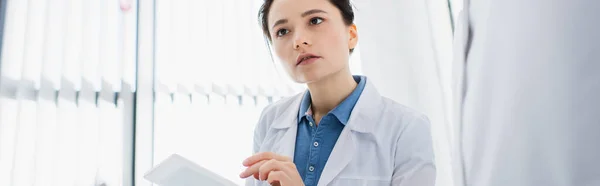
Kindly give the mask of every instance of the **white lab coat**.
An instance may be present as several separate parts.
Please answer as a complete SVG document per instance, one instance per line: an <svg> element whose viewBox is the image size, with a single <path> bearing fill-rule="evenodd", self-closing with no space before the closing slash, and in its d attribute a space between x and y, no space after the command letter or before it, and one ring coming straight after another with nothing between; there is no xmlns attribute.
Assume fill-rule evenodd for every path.
<svg viewBox="0 0 600 186"><path fill-rule="evenodd" d="M457 186L600 186L600 10L600 0L466 0L464 9L459 18L455 34L455 100L457 145L454 157Z"/></svg>
<svg viewBox="0 0 600 186"><path fill-rule="evenodd" d="M383 186L433 186L435 181L435 169L429 121L425 116L380 95L372 84L368 82L365 87L351 114L348 123L342 132L328 160L318 183L319 186L331 185L348 186L356 185ZM268 151L293 158L298 123L297 116L301 100L302 93L292 97L281 100L265 108L256 127L254 137L254 153ZM247 185L269 185L264 182L260 182L251 177L247 181Z"/></svg>

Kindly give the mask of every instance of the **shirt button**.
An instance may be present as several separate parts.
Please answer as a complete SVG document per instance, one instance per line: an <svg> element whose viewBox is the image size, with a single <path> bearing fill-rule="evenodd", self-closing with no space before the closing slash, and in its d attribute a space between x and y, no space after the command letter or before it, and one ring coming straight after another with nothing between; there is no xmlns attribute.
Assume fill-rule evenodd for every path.
<svg viewBox="0 0 600 186"><path fill-rule="evenodd" d="M314 167L312 166L310 166L309 169L310 172L313 172L314 171Z"/></svg>
<svg viewBox="0 0 600 186"><path fill-rule="evenodd" d="M311 122L309 122L309 126L311 126L312 128L313 124L312 122Z"/></svg>
<svg viewBox="0 0 600 186"><path fill-rule="evenodd" d="M318 142L314 142L313 145L316 147L318 147L319 143Z"/></svg>

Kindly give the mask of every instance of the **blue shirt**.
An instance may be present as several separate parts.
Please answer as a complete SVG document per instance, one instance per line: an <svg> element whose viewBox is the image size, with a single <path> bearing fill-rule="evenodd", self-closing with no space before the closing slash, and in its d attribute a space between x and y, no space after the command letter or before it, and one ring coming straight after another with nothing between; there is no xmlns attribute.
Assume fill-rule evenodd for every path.
<svg viewBox="0 0 600 186"><path fill-rule="evenodd" d="M359 98L366 84L366 77L362 76L354 76L355 80L358 84L354 91L342 102L322 118L317 127L310 108L311 102L310 91L305 94L301 102L298 117L298 130L295 145L294 158L294 162L303 181L306 186L311 186L316 185L319 179L327 161L342 130L347 123L349 119L351 112Z"/></svg>

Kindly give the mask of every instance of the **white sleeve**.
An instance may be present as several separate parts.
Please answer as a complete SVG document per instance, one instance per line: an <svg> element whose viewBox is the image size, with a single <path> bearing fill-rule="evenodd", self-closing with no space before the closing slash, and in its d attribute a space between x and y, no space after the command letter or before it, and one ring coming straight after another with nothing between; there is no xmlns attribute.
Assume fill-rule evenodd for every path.
<svg viewBox="0 0 600 186"><path fill-rule="evenodd" d="M264 139L266 131L266 125L265 113L267 113L271 106L268 106L263 109L258 122L255 127L253 137L253 150L252 154L257 154L260 150L261 145ZM246 186L256 186L260 185L261 182L259 182L252 176L248 178L246 178Z"/></svg>
<svg viewBox="0 0 600 186"><path fill-rule="evenodd" d="M252 154L256 154L260 149L260 145L262 142L263 138L261 134L261 132L259 132L260 128L259 130L260 121L255 128L254 132L253 145L253 150ZM257 183L256 180L253 176L249 176L251 177L246 178L246 182L245 185L248 186L256 186L258 185L258 181Z"/></svg>

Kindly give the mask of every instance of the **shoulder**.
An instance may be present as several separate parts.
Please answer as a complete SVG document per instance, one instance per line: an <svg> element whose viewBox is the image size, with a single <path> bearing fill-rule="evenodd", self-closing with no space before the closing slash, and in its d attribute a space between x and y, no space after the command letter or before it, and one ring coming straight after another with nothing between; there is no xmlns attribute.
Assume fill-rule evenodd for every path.
<svg viewBox="0 0 600 186"><path fill-rule="evenodd" d="M295 95L294 96L286 97L268 105L262 110L259 120L259 122L265 120L272 120L290 109L294 110L291 108L298 99L301 99L304 92Z"/></svg>
<svg viewBox="0 0 600 186"><path fill-rule="evenodd" d="M399 103L393 100L386 97L382 97L383 113L382 119L384 119L383 123L387 123L391 127L396 128L402 131L411 125L418 125L416 126L421 127L430 128L430 123L428 117L424 114L414 109Z"/></svg>
<svg viewBox="0 0 600 186"><path fill-rule="evenodd" d="M362 129L367 129L360 131L370 132L374 132L379 140L390 142L396 141L405 134L405 131L410 130L416 126L416 127L429 130L429 119L422 113L414 109L397 102L379 93L374 85L367 82L367 84L353 112L357 114L358 123L355 124L355 128Z"/></svg>
<svg viewBox="0 0 600 186"><path fill-rule="evenodd" d="M391 144L390 148L398 150L398 148L408 150L416 145L428 149L427 151L431 150L432 146L432 141L430 121L426 115L414 109L387 98L383 97L381 106L383 106L382 115L375 129L375 132L381 140L386 141Z"/></svg>
<svg viewBox="0 0 600 186"><path fill-rule="evenodd" d="M304 92L288 97L286 97L275 102L270 104L263 109L261 113L257 124L255 128L256 132L260 133L264 133L271 127L272 121L281 115L292 110L297 110L294 108L292 108L299 99L301 99Z"/></svg>

